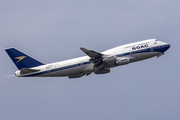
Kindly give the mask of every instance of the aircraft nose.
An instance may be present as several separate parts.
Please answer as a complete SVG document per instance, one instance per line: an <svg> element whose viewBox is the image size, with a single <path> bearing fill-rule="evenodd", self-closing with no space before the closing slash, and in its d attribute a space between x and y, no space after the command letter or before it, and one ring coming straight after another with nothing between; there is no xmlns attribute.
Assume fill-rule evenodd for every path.
<svg viewBox="0 0 180 120"><path fill-rule="evenodd" d="M171 47L170 44L166 44L165 51L166 51Z"/></svg>
<svg viewBox="0 0 180 120"><path fill-rule="evenodd" d="M171 47L170 44L167 44L167 50Z"/></svg>

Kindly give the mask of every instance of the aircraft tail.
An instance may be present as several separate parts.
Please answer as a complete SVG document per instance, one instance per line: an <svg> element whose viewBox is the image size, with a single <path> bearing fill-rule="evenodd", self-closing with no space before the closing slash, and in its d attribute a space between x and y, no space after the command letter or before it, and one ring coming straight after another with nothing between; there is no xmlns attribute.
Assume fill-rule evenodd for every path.
<svg viewBox="0 0 180 120"><path fill-rule="evenodd" d="M22 69L25 68L30 68L42 65L44 65L44 64L27 55L14 48L7 48L9 49L5 49L5 50L9 56L20 71Z"/></svg>

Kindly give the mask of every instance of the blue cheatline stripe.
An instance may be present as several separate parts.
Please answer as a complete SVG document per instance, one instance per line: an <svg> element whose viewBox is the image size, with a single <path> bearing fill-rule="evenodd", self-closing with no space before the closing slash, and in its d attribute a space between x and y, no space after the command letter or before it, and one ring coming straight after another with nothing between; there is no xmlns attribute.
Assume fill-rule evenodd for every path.
<svg viewBox="0 0 180 120"><path fill-rule="evenodd" d="M39 75L46 74L50 71L51 73L54 72L58 71L72 68L80 66L83 64L84 65L90 64L92 62L88 61L87 62L81 63L76 64L63 67L59 68L56 68L54 69L41 72L32 74L31 75L23 76L26 77L35 76Z"/></svg>
<svg viewBox="0 0 180 120"><path fill-rule="evenodd" d="M143 53L148 52L161 52L162 53L167 50L168 46L164 45L163 46L153 47L153 51L151 50L152 48L143 49L143 50L134 51L130 52L117 55L115 56L120 57L121 57L133 54ZM37 76L38 75L47 74L50 70L50 72L54 72L58 71L72 68L80 66L83 64L84 65L90 64L92 62L89 61L85 61L87 62L81 63L76 64L63 67L59 68L56 68L54 69L41 72L32 74L31 75L23 76L26 77Z"/></svg>

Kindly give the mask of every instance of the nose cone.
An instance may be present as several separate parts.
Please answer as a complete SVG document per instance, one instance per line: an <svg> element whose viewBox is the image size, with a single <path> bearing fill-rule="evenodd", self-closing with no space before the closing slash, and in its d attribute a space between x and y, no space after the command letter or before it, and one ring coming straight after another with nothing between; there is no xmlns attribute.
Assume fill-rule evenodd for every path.
<svg viewBox="0 0 180 120"><path fill-rule="evenodd" d="M166 51L170 48L170 44L166 44L165 47L164 51Z"/></svg>
<svg viewBox="0 0 180 120"><path fill-rule="evenodd" d="M170 44L167 44L167 50L171 47Z"/></svg>
<svg viewBox="0 0 180 120"><path fill-rule="evenodd" d="M158 42L159 48L159 52L163 53L169 49L170 48L170 44L165 42L159 41Z"/></svg>

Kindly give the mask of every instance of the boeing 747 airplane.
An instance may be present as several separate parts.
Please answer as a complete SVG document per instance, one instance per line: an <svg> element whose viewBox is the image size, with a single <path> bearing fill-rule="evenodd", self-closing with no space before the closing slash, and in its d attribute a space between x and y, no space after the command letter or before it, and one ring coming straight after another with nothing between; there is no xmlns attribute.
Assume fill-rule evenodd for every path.
<svg viewBox="0 0 180 120"><path fill-rule="evenodd" d="M10 48L6 49L5 50L19 70L15 72L15 76L20 77L62 77L67 76L70 78L77 78L81 77L85 75L90 75L91 73L98 74L105 74L110 72L110 68L111 68L143 60L157 56L158 57L162 56L166 50L170 49L170 44L160 41L156 39L149 39L147 40L146 40L121 46L110 49L101 53L81 47L80 49L88 56L86 56L72 59L59 62L55 63L45 64L39 61L38 61L14 48Z"/></svg>

